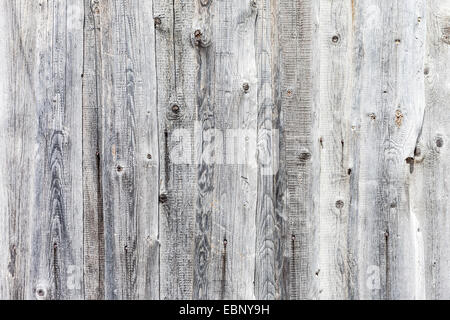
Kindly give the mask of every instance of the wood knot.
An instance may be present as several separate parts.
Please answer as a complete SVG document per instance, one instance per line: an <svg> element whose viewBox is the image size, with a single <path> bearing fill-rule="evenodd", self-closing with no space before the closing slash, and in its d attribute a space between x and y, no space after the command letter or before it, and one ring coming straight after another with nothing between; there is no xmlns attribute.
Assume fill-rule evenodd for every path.
<svg viewBox="0 0 450 320"><path fill-rule="evenodd" d="M180 110L180 108L178 104L173 104L171 108L172 112L175 114L179 114Z"/></svg>
<svg viewBox="0 0 450 320"><path fill-rule="evenodd" d="M44 297L45 295L45 290L41 288L37 290L37 295L40 297Z"/></svg>
<svg viewBox="0 0 450 320"><path fill-rule="evenodd" d="M91 9L93 13L93 14L97 15L100 14L99 1L97 0L93 0L91 3Z"/></svg>
<svg viewBox="0 0 450 320"><path fill-rule="evenodd" d="M36 287L35 293L38 300L42 300L46 299L48 293L47 289L44 285L40 284Z"/></svg>
<svg viewBox="0 0 450 320"><path fill-rule="evenodd" d="M398 127L400 127L402 125L403 117L404 117L401 111L401 110L397 109L399 110L396 110L395 115L395 122Z"/></svg>
<svg viewBox="0 0 450 320"><path fill-rule="evenodd" d="M439 148L443 147L444 143L443 138L441 137L436 137L435 142L437 147Z"/></svg>
<svg viewBox="0 0 450 320"><path fill-rule="evenodd" d="M242 86L244 93L248 93L249 89L250 88L248 83L247 82L242 85Z"/></svg>
<svg viewBox="0 0 450 320"><path fill-rule="evenodd" d="M415 160L413 157L408 157L405 159L406 163L410 165L410 173L412 174L414 170L414 166Z"/></svg>
<svg viewBox="0 0 450 320"><path fill-rule="evenodd" d="M301 162L305 162L311 159L311 153L308 151L302 151L298 156L299 161Z"/></svg>
<svg viewBox="0 0 450 320"><path fill-rule="evenodd" d="M442 33L442 41L447 44L450 44L450 26L446 26L441 29Z"/></svg>
<svg viewBox="0 0 450 320"><path fill-rule="evenodd" d="M211 43L209 38L199 29L196 29L192 34L191 41L194 46L205 48L210 46Z"/></svg>
<svg viewBox="0 0 450 320"><path fill-rule="evenodd" d="M176 120L181 118L182 114L182 109L180 105L176 102L175 102L171 104L167 116L169 120Z"/></svg>
<svg viewBox="0 0 450 320"><path fill-rule="evenodd" d="M168 200L168 196L165 194L160 194L159 197L159 202L162 203L166 203Z"/></svg>
<svg viewBox="0 0 450 320"><path fill-rule="evenodd" d="M341 209L344 207L344 202L341 200L337 200L335 204L336 208Z"/></svg>

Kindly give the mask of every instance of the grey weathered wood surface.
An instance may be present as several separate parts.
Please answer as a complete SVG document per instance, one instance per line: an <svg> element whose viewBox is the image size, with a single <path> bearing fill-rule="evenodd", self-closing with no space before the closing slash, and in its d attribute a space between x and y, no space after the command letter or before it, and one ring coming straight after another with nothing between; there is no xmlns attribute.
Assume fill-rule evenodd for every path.
<svg viewBox="0 0 450 320"><path fill-rule="evenodd" d="M0 159L0 299L450 299L450 235L448 169L450 130L450 0L296 0L0 0L3 9L0 13L0 138L3 148Z"/></svg>

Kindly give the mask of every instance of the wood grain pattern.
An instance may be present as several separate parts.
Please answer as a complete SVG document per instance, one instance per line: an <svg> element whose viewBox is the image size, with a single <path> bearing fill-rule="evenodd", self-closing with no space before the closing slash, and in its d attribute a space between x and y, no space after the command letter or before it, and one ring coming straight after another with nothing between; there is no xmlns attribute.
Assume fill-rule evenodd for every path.
<svg viewBox="0 0 450 320"><path fill-rule="evenodd" d="M355 174L350 148L352 132L351 128L353 124L350 118L351 108L346 107L351 105L352 89L352 76L351 69L347 67L352 63L353 28L352 13L352 3L348 1L325 1L320 2L320 117L319 126L320 162L327 165L321 166L320 175L320 246L319 267L317 271L320 284L320 297L326 299L344 299L348 298L353 287L350 283L351 279L352 265L349 244L351 234L348 233L349 221L350 183Z"/></svg>
<svg viewBox="0 0 450 320"><path fill-rule="evenodd" d="M159 263L158 222L158 178L159 174L158 157L156 103L155 41L153 24L146 23L153 19L152 1L138 1L132 6L125 1L112 0L101 2L98 8L100 17L101 39L101 84L102 140L101 155L103 208L104 213L105 257L105 298L110 299L138 299L159 297L158 287L159 279L157 275ZM131 39L142 39L135 42Z"/></svg>
<svg viewBox="0 0 450 320"><path fill-rule="evenodd" d="M450 99L450 2L446 0L383 1L379 0L171 0L1 0L0 27L0 140L4 148L0 156L0 299L433 299L450 298L448 192L449 120L446 108Z"/></svg>

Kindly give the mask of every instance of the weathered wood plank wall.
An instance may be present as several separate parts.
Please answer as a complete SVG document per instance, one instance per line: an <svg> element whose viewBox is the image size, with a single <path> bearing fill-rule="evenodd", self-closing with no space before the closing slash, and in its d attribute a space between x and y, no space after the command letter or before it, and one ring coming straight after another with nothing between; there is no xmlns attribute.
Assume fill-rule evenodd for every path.
<svg viewBox="0 0 450 320"><path fill-rule="evenodd" d="M244 0L0 0L3 9L0 14L0 140L5 149L0 155L0 299L450 299L450 234L448 168L450 129L450 0Z"/></svg>

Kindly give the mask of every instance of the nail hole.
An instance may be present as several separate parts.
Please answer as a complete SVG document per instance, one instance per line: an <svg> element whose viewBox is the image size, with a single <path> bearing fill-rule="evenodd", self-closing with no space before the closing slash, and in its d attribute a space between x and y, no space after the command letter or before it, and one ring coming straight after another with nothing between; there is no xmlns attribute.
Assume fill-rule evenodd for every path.
<svg viewBox="0 0 450 320"><path fill-rule="evenodd" d="M436 146L440 148L444 146L443 145L444 143L442 138L441 137L437 137L439 138L436 138Z"/></svg>
<svg viewBox="0 0 450 320"><path fill-rule="evenodd" d="M159 26L161 24L161 20L160 17L155 17L154 20L154 24L155 26Z"/></svg>
<svg viewBox="0 0 450 320"><path fill-rule="evenodd" d="M293 242L296 238L297 237L293 234L292 233L291 239Z"/></svg>
<svg viewBox="0 0 450 320"><path fill-rule="evenodd" d="M147 154L147 159L151 160L152 159L152 155L151 154Z"/></svg>
<svg viewBox="0 0 450 320"><path fill-rule="evenodd" d="M120 172L124 171L123 170L123 167L120 165L117 166L117 171Z"/></svg>
<svg viewBox="0 0 450 320"><path fill-rule="evenodd" d="M350 167L347 171L347 174L350 175L351 175L352 171L352 170Z"/></svg>
<svg viewBox="0 0 450 320"><path fill-rule="evenodd" d="M332 38L332 42L335 43L337 43L339 41L339 37L336 35L335 34Z"/></svg>
<svg viewBox="0 0 450 320"><path fill-rule="evenodd" d="M247 93L249 90L249 84L248 83L244 83L242 87L243 87L244 92Z"/></svg>
<svg viewBox="0 0 450 320"><path fill-rule="evenodd" d="M399 39L395 39L395 42L397 45L401 43L401 40Z"/></svg>

